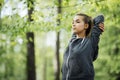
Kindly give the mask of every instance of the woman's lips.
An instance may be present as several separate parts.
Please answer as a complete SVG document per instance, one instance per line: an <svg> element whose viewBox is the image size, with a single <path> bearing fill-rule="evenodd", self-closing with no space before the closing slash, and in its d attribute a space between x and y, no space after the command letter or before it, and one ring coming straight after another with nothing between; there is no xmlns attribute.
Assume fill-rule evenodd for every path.
<svg viewBox="0 0 120 80"><path fill-rule="evenodd" d="M77 28L72 28L74 30Z"/></svg>

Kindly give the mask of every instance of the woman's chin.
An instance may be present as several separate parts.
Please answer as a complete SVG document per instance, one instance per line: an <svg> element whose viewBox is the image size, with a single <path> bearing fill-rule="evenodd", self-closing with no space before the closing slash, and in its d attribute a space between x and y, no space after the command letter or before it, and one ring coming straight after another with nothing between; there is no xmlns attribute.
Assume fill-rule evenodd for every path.
<svg viewBox="0 0 120 80"><path fill-rule="evenodd" d="M77 34L77 32L75 31L72 32L75 34Z"/></svg>

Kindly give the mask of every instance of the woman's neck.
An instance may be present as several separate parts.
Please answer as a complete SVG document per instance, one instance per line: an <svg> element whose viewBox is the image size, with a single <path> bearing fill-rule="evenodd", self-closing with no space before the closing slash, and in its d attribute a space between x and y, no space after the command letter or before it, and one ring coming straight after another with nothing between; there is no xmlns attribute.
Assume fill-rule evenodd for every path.
<svg viewBox="0 0 120 80"><path fill-rule="evenodd" d="M77 38L85 38L86 37L85 33L79 33L81 34L76 34Z"/></svg>

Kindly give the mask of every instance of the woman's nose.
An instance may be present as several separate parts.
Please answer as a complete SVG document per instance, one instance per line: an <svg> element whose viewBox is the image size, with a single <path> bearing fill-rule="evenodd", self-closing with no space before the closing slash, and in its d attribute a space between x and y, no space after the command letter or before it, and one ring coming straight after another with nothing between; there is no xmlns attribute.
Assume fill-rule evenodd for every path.
<svg viewBox="0 0 120 80"><path fill-rule="evenodd" d="M75 26L74 22L72 25Z"/></svg>

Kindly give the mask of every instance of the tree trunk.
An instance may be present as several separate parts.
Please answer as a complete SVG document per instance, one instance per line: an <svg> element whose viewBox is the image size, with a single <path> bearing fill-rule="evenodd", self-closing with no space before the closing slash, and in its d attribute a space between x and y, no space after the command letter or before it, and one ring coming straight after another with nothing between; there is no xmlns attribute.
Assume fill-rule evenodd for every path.
<svg viewBox="0 0 120 80"><path fill-rule="evenodd" d="M60 80L60 63L59 54L60 42L59 38L60 34L61 33L57 32L57 36L56 45L56 67L55 76L55 80Z"/></svg>
<svg viewBox="0 0 120 80"><path fill-rule="evenodd" d="M27 46L27 80L36 80L35 66L35 57L34 44L34 36L33 32L28 32L27 35L27 41L28 39Z"/></svg>
<svg viewBox="0 0 120 80"><path fill-rule="evenodd" d="M8 66L7 65L9 64L5 63L5 68L4 79L7 80L8 80L8 76L9 78L8 73Z"/></svg>
<svg viewBox="0 0 120 80"><path fill-rule="evenodd" d="M35 57L34 44L34 33L32 32L27 32L26 34L28 43L27 44L27 80L36 80L36 72L35 69L36 71L35 64ZM30 22L34 20L31 18L32 13L34 9L33 6L34 5L33 2L34 4L33 0L27 0L28 4L27 3L28 9L28 21L30 24Z"/></svg>
<svg viewBox="0 0 120 80"><path fill-rule="evenodd" d="M56 64L57 68L56 66L55 76L55 80L60 80L60 60L59 56L60 42L60 30L59 32L58 30L57 34L56 38L57 36L56 45L56 62L57 66ZM58 11L58 15L61 14L61 0L58 0L58 10L57 13ZM60 19L58 17L57 22L58 27L60 24Z"/></svg>
<svg viewBox="0 0 120 80"><path fill-rule="evenodd" d="M47 80L47 58L45 58L44 61L43 74L43 80Z"/></svg>

